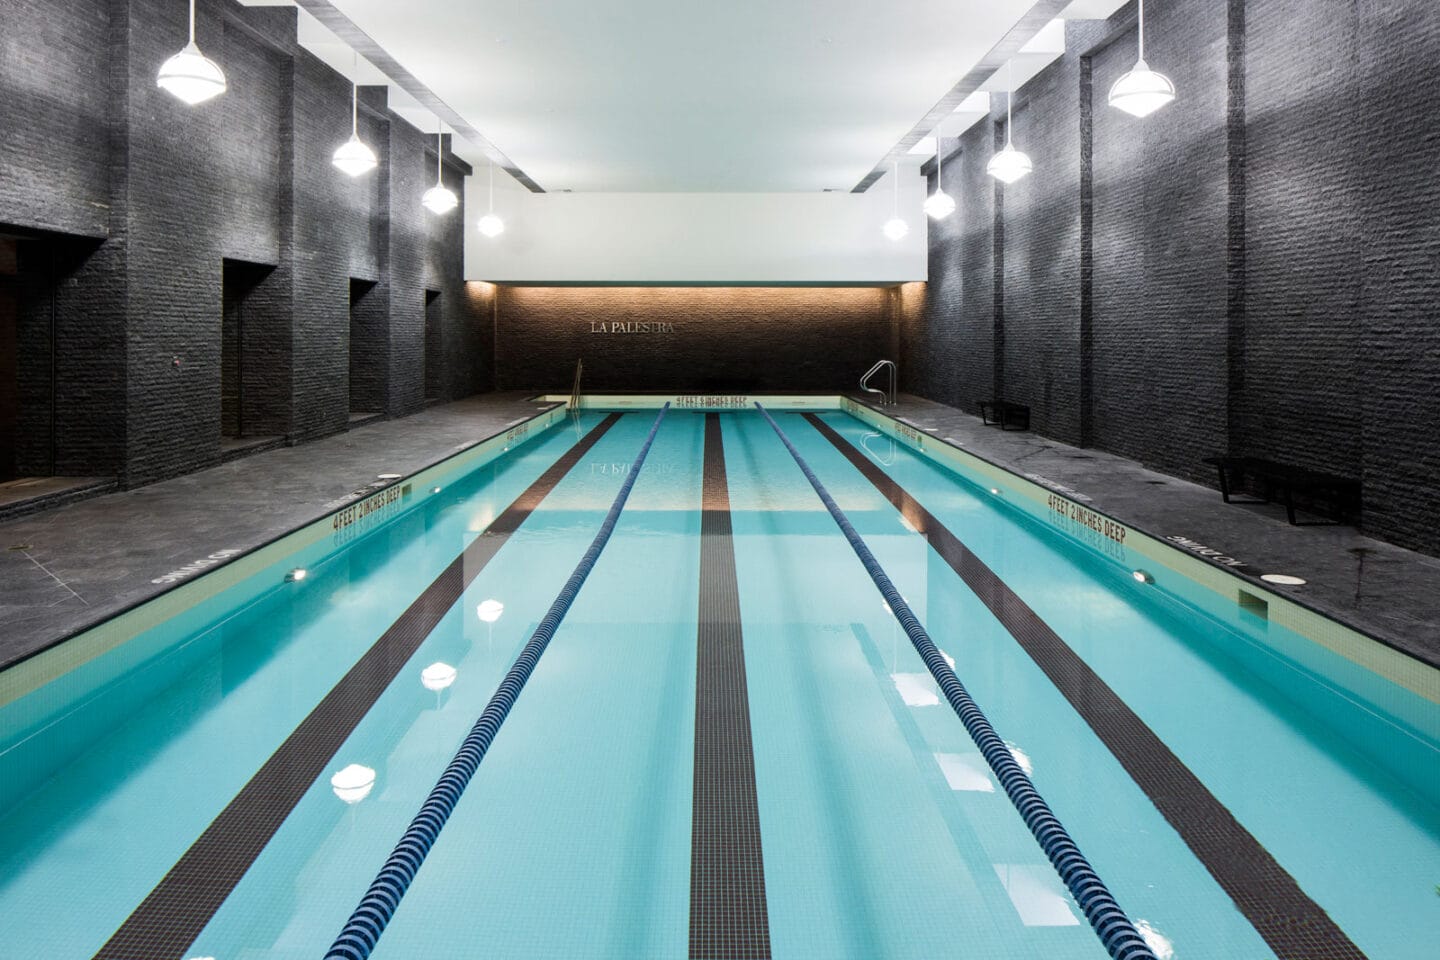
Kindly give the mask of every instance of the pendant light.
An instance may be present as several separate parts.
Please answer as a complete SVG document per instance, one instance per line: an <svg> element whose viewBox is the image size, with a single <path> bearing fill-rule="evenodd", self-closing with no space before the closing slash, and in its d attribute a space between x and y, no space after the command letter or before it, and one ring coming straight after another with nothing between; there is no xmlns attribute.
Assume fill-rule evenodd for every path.
<svg viewBox="0 0 1440 960"><path fill-rule="evenodd" d="M1137 117L1144 117L1158 110L1175 99L1176 92L1173 82L1164 75L1151 70L1146 62L1144 54L1144 0L1139 0L1138 43L1139 56L1136 65L1116 81L1109 92L1108 101L1110 105Z"/></svg>
<svg viewBox="0 0 1440 960"><path fill-rule="evenodd" d="M227 82L220 67L200 52L195 39L195 0L189 0L189 42L181 51L168 59L160 68L157 78L157 85L192 107L227 91Z"/></svg>
<svg viewBox="0 0 1440 960"><path fill-rule="evenodd" d="M505 225L503 219L494 213L493 204L494 164L492 159L489 164L489 195L487 213L479 220L478 225L479 232L488 238L496 238L505 231Z"/></svg>
<svg viewBox="0 0 1440 960"><path fill-rule="evenodd" d="M892 164L892 218L884 224L882 230L887 239L897 242L904 238L909 232L908 224L898 216L898 160Z"/></svg>
<svg viewBox="0 0 1440 960"><path fill-rule="evenodd" d="M437 180L435 185L424 193L422 200L423 205L436 215L444 215L456 208L459 202L455 193L443 185L443 121L437 127Z"/></svg>
<svg viewBox="0 0 1440 960"><path fill-rule="evenodd" d="M352 81L352 136L334 152L332 159L333 165L351 177L358 177L376 168L378 160L373 150L358 138L358 82ZM358 67L358 54L353 61Z"/></svg>
<svg viewBox="0 0 1440 960"><path fill-rule="evenodd" d="M1013 71L1013 60L1007 64L1007 109L1006 142L1005 147L993 156L987 165L987 173L1006 184L1012 184L1029 174L1034 167L1028 155L1014 148L1012 142L1012 105L1014 94Z"/></svg>
<svg viewBox="0 0 1440 960"><path fill-rule="evenodd" d="M943 191L942 171L943 165L943 124L936 127L936 191L925 200L923 207L925 213L934 220L942 220L952 215L956 207L954 199Z"/></svg>

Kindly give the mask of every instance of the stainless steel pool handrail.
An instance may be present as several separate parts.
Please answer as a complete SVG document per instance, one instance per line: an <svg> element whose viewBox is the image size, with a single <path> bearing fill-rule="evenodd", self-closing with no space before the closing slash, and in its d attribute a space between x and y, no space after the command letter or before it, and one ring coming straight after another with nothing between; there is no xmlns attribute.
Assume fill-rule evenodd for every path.
<svg viewBox="0 0 1440 960"><path fill-rule="evenodd" d="M895 405L898 385L898 368L895 362L885 359L877 361L860 379L859 386L862 391L880 396L882 405ZM868 386L868 380L878 372L888 367L890 376L890 385L888 393L884 391Z"/></svg>

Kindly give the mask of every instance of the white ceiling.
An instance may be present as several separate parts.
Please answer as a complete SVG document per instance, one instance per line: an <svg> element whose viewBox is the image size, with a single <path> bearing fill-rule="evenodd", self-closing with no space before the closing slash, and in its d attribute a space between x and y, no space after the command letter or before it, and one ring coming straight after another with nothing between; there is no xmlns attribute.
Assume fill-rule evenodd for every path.
<svg viewBox="0 0 1440 960"><path fill-rule="evenodd" d="M664 192L721 192L848 191L1034 5L1032 0L616 0L331 0L332 4L547 191ZM435 120L406 96L391 101L423 129L434 129ZM1120 0L1078 0L1069 15L1106 15ZM337 46L321 55L350 74L348 53ZM312 49L326 46L302 10L302 40L309 29ZM360 68L360 82L382 82L371 68ZM254 5L285 0L241 0Z"/></svg>

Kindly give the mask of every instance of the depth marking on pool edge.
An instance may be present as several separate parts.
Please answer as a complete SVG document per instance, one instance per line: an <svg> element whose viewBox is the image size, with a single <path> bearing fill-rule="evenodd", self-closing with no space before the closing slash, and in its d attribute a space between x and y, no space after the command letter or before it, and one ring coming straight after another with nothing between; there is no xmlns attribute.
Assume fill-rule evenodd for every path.
<svg viewBox="0 0 1440 960"><path fill-rule="evenodd" d="M901 513L1002 624L1112 753L1223 889L1280 960L1366 960L1366 955L1273 857L1134 711L995 573L889 475L880 470L830 426L808 412L802 415Z"/></svg>
<svg viewBox="0 0 1440 960"><path fill-rule="evenodd" d="M613 412L562 455L453 560L338 682L228 804L100 950L93 960L180 960L299 801L410 657L525 519L622 416Z"/></svg>
<svg viewBox="0 0 1440 960"><path fill-rule="evenodd" d="M689 949L690 960L769 960L771 953L740 610L721 423L718 413L706 413L705 422L698 618Z"/></svg>

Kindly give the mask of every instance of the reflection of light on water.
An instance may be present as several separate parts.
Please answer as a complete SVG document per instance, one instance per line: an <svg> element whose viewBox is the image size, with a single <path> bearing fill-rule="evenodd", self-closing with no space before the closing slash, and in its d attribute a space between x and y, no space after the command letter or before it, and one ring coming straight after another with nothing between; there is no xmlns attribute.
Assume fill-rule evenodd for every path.
<svg viewBox="0 0 1440 960"><path fill-rule="evenodd" d="M949 654L944 650L937 647L938 652L947 663L953 672L956 665L956 661L954 657Z"/></svg>
<svg viewBox="0 0 1440 960"><path fill-rule="evenodd" d="M492 624L499 620L504 610L504 604L496 599L488 599L477 605L477 615L481 621Z"/></svg>
<svg viewBox="0 0 1440 960"><path fill-rule="evenodd" d="M978 754L957 754L935 753L934 756L950 789L956 791L994 793L995 787L987 772L983 758Z"/></svg>
<svg viewBox="0 0 1440 960"><path fill-rule="evenodd" d="M348 804L355 804L369 795L375 783L376 773L372 768L352 763L333 775L330 782L337 797Z"/></svg>
<svg viewBox="0 0 1440 960"><path fill-rule="evenodd" d="M1149 947L1159 960L1172 960L1175 954L1172 941L1152 926L1149 921L1138 918L1135 922L1135 927Z"/></svg>
<svg viewBox="0 0 1440 960"><path fill-rule="evenodd" d="M422 683L427 690L438 692L444 690L453 684L457 676L457 669L442 662L436 662L425 668L421 674Z"/></svg>
<svg viewBox="0 0 1440 960"><path fill-rule="evenodd" d="M939 699L934 690L931 678L928 673L893 673L891 678L904 703L908 706L929 706L938 705Z"/></svg>
<svg viewBox="0 0 1440 960"><path fill-rule="evenodd" d="M1030 757L1021 749L1017 745L1005 740L1005 744L1016 762L1027 776L1033 776L1033 764Z"/></svg>

